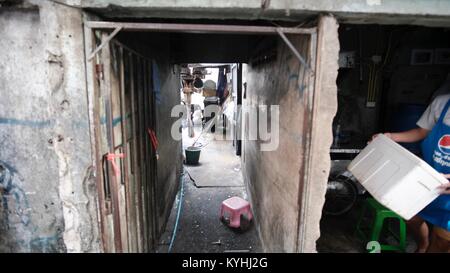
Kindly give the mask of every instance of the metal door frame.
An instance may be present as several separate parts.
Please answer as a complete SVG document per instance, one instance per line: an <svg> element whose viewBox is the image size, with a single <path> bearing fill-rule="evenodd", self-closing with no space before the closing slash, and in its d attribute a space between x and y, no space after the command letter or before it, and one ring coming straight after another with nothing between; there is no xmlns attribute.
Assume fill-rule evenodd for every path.
<svg viewBox="0 0 450 273"><path fill-rule="evenodd" d="M317 49L317 27L305 28L280 27L262 26L203 24L184 24L162 23L137 23L117 22L95 21L84 21L86 45L85 55L86 61L87 83L88 99L93 99L90 92L95 90L93 77L94 68L89 64L96 55L105 46L121 31L148 32L161 32L202 33L260 35L279 35L296 57L306 68L313 78L315 75L314 67L315 68ZM309 196L309 181L308 176L310 168L311 141L312 125L308 129L305 138L308 140L305 147L305 163L301 167L303 175L300 179L304 181L303 186L299 188L299 207L298 228L296 244L296 250L300 252L303 248L304 238L304 226L307 221L307 211ZM309 35L311 40L309 54L309 62L296 50L285 34L298 34ZM103 41L98 47L94 48L93 39L95 30L112 31ZM315 88L312 91L308 98L309 119L312 120ZM92 145L97 144L96 139L96 130L91 128L93 135ZM95 106L95 100L88 103ZM101 224L103 230L103 223Z"/></svg>

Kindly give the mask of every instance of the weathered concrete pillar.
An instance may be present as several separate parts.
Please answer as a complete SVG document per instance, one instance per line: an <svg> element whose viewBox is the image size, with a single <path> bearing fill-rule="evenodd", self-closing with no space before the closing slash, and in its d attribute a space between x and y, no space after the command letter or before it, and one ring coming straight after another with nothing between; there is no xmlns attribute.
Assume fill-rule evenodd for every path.
<svg viewBox="0 0 450 273"><path fill-rule="evenodd" d="M300 212L298 252L316 252L316 242L320 236L320 222L325 196L330 166L330 149L332 142L332 122L337 110L337 90L336 81L338 70L339 43L338 30L338 24L335 18L331 16L321 16L319 20L317 38L316 72L315 79L313 109L312 108L311 138L309 158L306 158L307 169L304 181L303 193L300 200L303 205Z"/></svg>
<svg viewBox="0 0 450 273"><path fill-rule="evenodd" d="M0 109L0 180L1 196L0 252L77 252L100 251L98 232L95 183L92 164L87 100L85 86L84 48L81 10L46 1L31 1L24 6L5 9L0 14L0 47L8 49L0 51L0 90L2 102Z"/></svg>

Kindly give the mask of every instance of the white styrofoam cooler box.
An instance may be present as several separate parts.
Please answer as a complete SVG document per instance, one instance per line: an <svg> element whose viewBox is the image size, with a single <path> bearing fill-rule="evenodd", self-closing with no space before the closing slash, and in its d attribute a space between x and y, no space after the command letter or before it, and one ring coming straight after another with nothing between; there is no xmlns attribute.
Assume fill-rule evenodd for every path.
<svg viewBox="0 0 450 273"><path fill-rule="evenodd" d="M384 135L380 134L369 144L365 147L355 159L351 162L347 168L376 200L402 217L407 220L411 218L439 196L439 191L437 187L448 182L444 176L440 174L424 161Z"/></svg>

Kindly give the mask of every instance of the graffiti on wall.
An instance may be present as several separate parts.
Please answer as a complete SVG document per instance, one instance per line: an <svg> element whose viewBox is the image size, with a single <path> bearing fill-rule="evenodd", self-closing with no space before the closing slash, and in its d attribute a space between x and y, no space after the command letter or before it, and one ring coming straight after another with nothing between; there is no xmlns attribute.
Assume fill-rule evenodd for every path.
<svg viewBox="0 0 450 273"><path fill-rule="evenodd" d="M300 99L303 99L303 95L305 90L307 86L304 79L307 74L304 73L306 69L302 66L300 62L298 62L298 67L297 67L293 69L290 65L290 61L294 56L291 54L287 54L286 58L285 58L284 62L286 65L287 72L288 78L288 89L290 88L292 83L295 90L297 90ZM298 82L301 81L301 83Z"/></svg>
<svg viewBox="0 0 450 273"><path fill-rule="evenodd" d="M0 238L0 243L1 251L24 252L57 252L58 240L60 236L56 235L48 236L36 236L38 227L31 222L31 212L32 212L26 192L21 188L23 178L15 168L7 163L0 160L0 218Z"/></svg>
<svg viewBox="0 0 450 273"><path fill-rule="evenodd" d="M3 220L7 228L10 228L9 224L13 221L10 218L11 214L16 215L19 220L23 225L28 226L30 221L29 212L29 206L27 198L24 191L18 185L15 181L17 179L21 179L18 173L15 169L4 162L0 161L0 184L1 200L3 212Z"/></svg>

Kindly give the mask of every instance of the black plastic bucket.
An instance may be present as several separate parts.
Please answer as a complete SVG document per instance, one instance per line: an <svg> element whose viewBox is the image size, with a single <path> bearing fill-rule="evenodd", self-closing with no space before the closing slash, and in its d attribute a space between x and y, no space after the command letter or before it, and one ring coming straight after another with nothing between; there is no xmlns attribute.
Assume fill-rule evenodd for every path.
<svg viewBox="0 0 450 273"><path fill-rule="evenodd" d="M201 149L200 147L190 146L185 149L186 160L186 164L190 165L194 165L198 164L200 155Z"/></svg>

